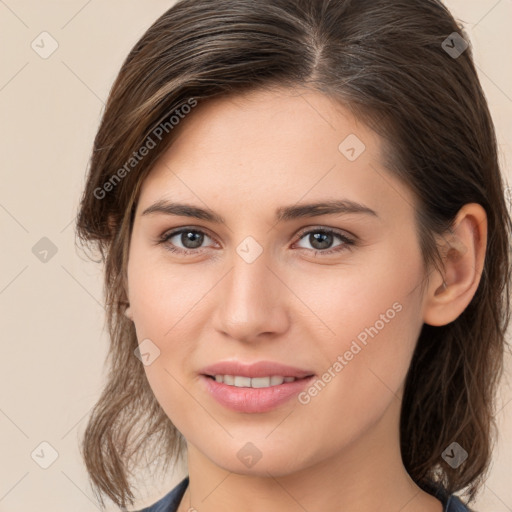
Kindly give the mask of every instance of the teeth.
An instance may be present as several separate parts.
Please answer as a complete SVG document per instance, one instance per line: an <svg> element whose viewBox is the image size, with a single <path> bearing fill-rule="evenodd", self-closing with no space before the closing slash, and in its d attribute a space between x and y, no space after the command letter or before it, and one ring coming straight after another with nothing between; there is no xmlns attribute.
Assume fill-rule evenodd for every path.
<svg viewBox="0 0 512 512"><path fill-rule="evenodd" d="M250 379L249 387L257 388L270 387L270 385L282 384L282 380L280 383L280 377L260 377L258 378L254 378Z"/></svg>
<svg viewBox="0 0 512 512"><path fill-rule="evenodd" d="M237 387L250 387L251 385L251 378L247 377L239 376L235 376L234 379L234 385Z"/></svg>
<svg viewBox="0 0 512 512"><path fill-rule="evenodd" d="M224 375L223 378L223 382L226 384L230 385L234 385L235 381L234 383L235 379L234 376L228 375Z"/></svg>
<svg viewBox="0 0 512 512"><path fill-rule="evenodd" d="M215 381L221 383L237 387L241 387L264 388L283 384L283 382L293 382L297 378L293 377L274 376L251 378L242 376L224 375L215 375Z"/></svg>

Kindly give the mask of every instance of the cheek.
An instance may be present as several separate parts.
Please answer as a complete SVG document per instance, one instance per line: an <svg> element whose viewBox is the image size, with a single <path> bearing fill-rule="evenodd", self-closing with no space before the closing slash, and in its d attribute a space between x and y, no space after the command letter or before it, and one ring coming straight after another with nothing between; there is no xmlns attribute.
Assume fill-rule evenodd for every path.
<svg viewBox="0 0 512 512"><path fill-rule="evenodd" d="M162 256L156 258L154 253L158 250L144 252L142 249L134 248L130 256L128 267L128 277L131 308L138 328L144 336L162 340L167 336L172 336L172 331L180 318L185 318L189 315L194 313L193 306L208 290L205 280L200 278L192 266L183 266L167 264Z"/></svg>
<svg viewBox="0 0 512 512"><path fill-rule="evenodd" d="M398 400L402 399L401 388L408 370L421 324L417 322L417 309L414 303L404 301L392 303L388 309L388 301L373 297L364 314L361 313L357 321L353 322L349 315L342 315L336 327L338 335L335 341L323 346L327 362L317 381L299 397L301 405L298 412L307 418L307 430L312 439L325 429L325 425L332 425L336 433L329 443L330 450L334 449L332 445L340 447L347 446L380 420L390 406L398 406ZM382 312L384 320L379 316Z"/></svg>
<svg viewBox="0 0 512 512"><path fill-rule="evenodd" d="M188 389L188 381L189 375L185 375L186 363L190 361L195 345L191 340L198 338L198 312L201 305L200 300L210 288L204 274L200 275L190 266L171 265L165 262L161 256L157 259L151 251L144 251L143 247L133 244L128 265L128 277L131 308L134 316L136 333L142 351L143 343L147 344L154 358L150 364L143 367L153 393L167 415L179 430L187 431L187 426L196 421L198 411L194 409Z"/></svg>
<svg viewBox="0 0 512 512"><path fill-rule="evenodd" d="M337 279L339 284L330 287L328 293L320 294L317 288L310 288L309 304L313 310L320 312L322 322L330 328L325 336L318 336L316 345L321 353L325 371L320 377L327 385L320 384L322 398L317 405L327 408L329 403L343 403L343 408L350 410L353 418L368 419L383 404L388 403L399 390L407 373L414 350L422 325L420 284L423 274L423 269L420 255L411 251L400 254L409 254L407 260L398 258L394 251L380 253L378 261L364 267L364 272L351 269ZM361 403L374 404L368 408L361 408Z"/></svg>
<svg viewBox="0 0 512 512"><path fill-rule="evenodd" d="M390 341L408 339L415 333L421 318L421 301L419 284L422 278L423 272L420 258L409 252L410 257L400 259L392 252L381 251L378 256L374 254L364 264L335 268L327 273L324 269L317 269L308 273L298 273L294 276L290 275L287 282L293 283L293 291L315 315L315 318L306 312L307 322L312 328L315 321L320 335L318 340L327 347L348 348L352 340L358 339L362 342L377 337L388 338L382 333L389 333Z"/></svg>

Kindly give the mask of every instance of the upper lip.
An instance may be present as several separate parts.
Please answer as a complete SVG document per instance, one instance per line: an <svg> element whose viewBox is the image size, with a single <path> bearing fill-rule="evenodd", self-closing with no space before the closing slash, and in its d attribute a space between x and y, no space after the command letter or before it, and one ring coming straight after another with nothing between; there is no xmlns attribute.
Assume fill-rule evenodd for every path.
<svg viewBox="0 0 512 512"><path fill-rule="evenodd" d="M302 378L314 375L314 372L293 367L270 361L260 361L250 364L246 364L239 361L223 361L206 367L201 370L202 374L211 376L220 375L228 375L249 377L251 378L256 377L277 376Z"/></svg>

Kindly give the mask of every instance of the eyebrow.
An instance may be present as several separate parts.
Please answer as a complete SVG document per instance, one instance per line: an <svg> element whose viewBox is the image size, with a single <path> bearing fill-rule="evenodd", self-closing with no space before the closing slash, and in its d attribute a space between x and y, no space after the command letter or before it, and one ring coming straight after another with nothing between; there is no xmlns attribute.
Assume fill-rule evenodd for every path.
<svg viewBox="0 0 512 512"><path fill-rule="evenodd" d="M354 201L344 199L342 200L332 200L314 203L303 204L281 207L276 209L275 214L275 219L276 223L302 218L326 215L361 214L374 216L378 218L378 214L370 208ZM190 217L220 224L225 224L225 219L220 215L209 209L204 209L193 205L182 203L172 202L162 199L147 208L142 212L141 216L158 213L169 215Z"/></svg>

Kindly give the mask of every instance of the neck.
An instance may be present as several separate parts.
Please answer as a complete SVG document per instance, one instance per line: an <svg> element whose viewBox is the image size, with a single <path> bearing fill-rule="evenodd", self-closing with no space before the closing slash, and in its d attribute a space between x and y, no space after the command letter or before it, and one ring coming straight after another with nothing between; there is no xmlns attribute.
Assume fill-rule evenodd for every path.
<svg viewBox="0 0 512 512"><path fill-rule="evenodd" d="M361 512L374 512L378 510L409 512L443 512L441 502L419 488L410 477L402 464L398 435L389 435L390 431L399 433L398 424L400 401L395 399L382 419L356 440L329 456L325 456L310 465L291 472L287 471L281 474L262 465L264 457L246 474L235 473L216 464L199 451L193 444L188 443L188 469L190 482L180 505L179 512L194 510L202 512L212 512L220 510L231 512L242 510L249 512L303 512L307 510L321 510L325 512L337 512L345 510L357 510ZM293 464L293 454L290 454L290 464Z"/></svg>

